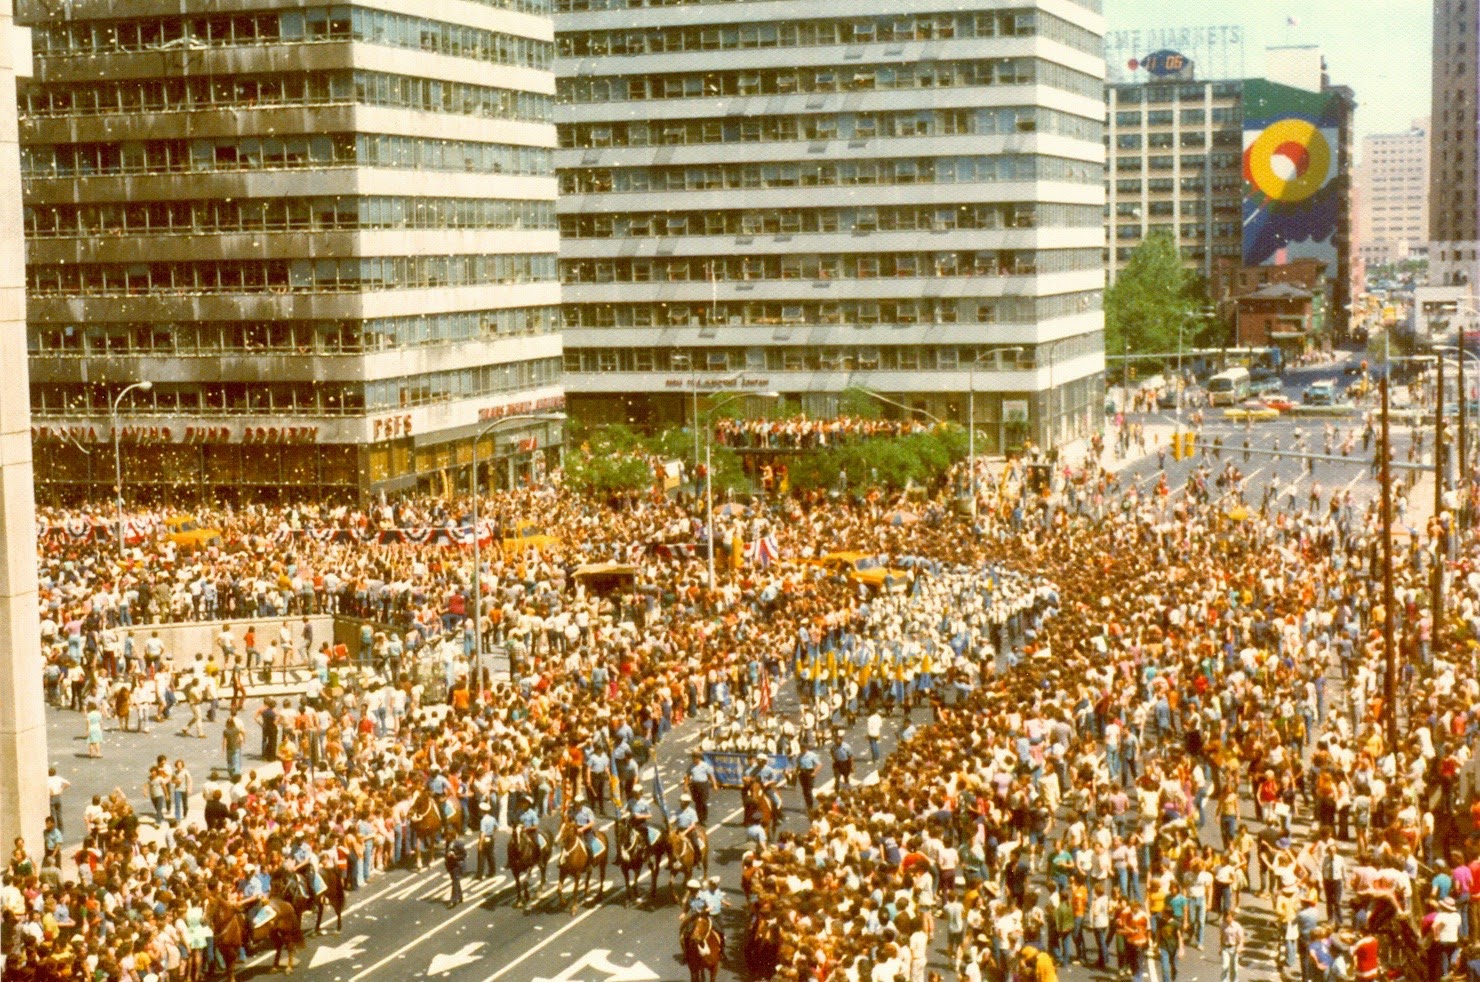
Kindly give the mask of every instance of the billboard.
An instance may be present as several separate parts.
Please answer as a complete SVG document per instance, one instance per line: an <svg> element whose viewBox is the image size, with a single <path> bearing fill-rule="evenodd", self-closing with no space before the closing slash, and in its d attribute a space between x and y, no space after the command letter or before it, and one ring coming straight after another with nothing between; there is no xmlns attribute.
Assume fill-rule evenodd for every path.
<svg viewBox="0 0 1480 982"><path fill-rule="evenodd" d="M1328 272L1337 269L1336 231L1341 211L1343 182L1339 181L1342 117L1347 105L1339 94L1311 92L1257 79L1244 82L1243 179L1243 263L1248 266L1287 262L1299 258L1314 258L1327 263Z"/></svg>

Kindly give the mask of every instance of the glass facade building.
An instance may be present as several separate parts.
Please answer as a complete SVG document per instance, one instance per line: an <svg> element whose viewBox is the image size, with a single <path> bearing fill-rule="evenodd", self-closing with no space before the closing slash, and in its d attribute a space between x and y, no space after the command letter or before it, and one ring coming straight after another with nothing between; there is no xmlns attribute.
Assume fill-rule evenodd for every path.
<svg viewBox="0 0 1480 982"><path fill-rule="evenodd" d="M129 498L361 498L384 491L466 489L471 478L472 438L489 420L562 407L554 121L554 29L547 0L446 0L429 6L386 0L315 6L284 0L76 0L67 4L20 0L17 20L32 29L34 77L19 93L27 252L31 394L39 494L44 501L111 495L114 403L129 384L148 379L116 405ZM557 461L561 427L541 423L496 429L477 450L484 481L508 485Z"/></svg>
<svg viewBox="0 0 1480 982"><path fill-rule="evenodd" d="M685 420L694 390L775 389L814 414L829 414L846 388L867 388L922 413L965 423L971 404L990 450L1032 439L1053 445L1091 432L1103 415L1104 20L1096 0L946 3L935 0L858 0L843 7L814 0L555 0L560 247L564 326L564 380L574 415L659 426Z"/></svg>

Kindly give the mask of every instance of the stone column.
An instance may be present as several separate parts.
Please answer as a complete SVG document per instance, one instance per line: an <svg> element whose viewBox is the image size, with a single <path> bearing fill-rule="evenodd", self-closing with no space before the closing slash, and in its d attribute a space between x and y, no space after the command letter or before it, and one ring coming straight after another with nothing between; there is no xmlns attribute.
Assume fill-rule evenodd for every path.
<svg viewBox="0 0 1480 982"><path fill-rule="evenodd" d="M13 1L0 0L0 373L0 544L0 842L8 853L13 836L24 835L30 855L38 861L43 850L42 829L48 806L46 783L47 753L38 622L35 512L30 432L22 214L16 107L16 67L11 45Z"/></svg>

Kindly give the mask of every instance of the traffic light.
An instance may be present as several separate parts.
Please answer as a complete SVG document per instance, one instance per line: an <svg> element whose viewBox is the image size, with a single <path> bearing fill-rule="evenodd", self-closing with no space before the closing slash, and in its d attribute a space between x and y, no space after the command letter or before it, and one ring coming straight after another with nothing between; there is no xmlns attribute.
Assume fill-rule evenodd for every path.
<svg viewBox="0 0 1480 982"><path fill-rule="evenodd" d="M1180 460L1182 456L1181 449L1181 433L1174 433L1171 438L1171 454L1174 460Z"/></svg>
<svg viewBox="0 0 1480 982"><path fill-rule="evenodd" d="M1195 432L1188 431L1182 435L1183 443L1183 455L1189 459L1193 457L1195 452L1194 441L1195 443Z"/></svg>

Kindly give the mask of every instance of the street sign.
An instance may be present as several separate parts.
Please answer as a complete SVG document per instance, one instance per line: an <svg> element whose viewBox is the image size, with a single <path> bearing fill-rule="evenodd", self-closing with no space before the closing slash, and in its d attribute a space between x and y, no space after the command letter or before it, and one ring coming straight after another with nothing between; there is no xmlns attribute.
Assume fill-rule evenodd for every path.
<svg viewBox="0 0 1480 982"><path fill-rule="evenodd" d="M546 978L535 978L531 982L601 982L603 978L607 982L656 982L661 977L639 961L625 967L614 964L610 958L610 949L593 949L555 976Z"/></svg>
<svg viewBox="0 0 1480 982"><path fill-rule="evenodd" d="M482 958L475 953L484 946L482 942L476 942L465 945L459 950L450 954L438 954L432 960L427 972L429 976L445 974Z"/></svg>
<svg viewBox="0 0 1480 982"><path fill-rule="evenodd" d="M363 943L368 940L368 936L357 935L337 946L322 946L315 950L309 962L308 969L314 969L332 962L350 959L364 952Z"/></svg>

